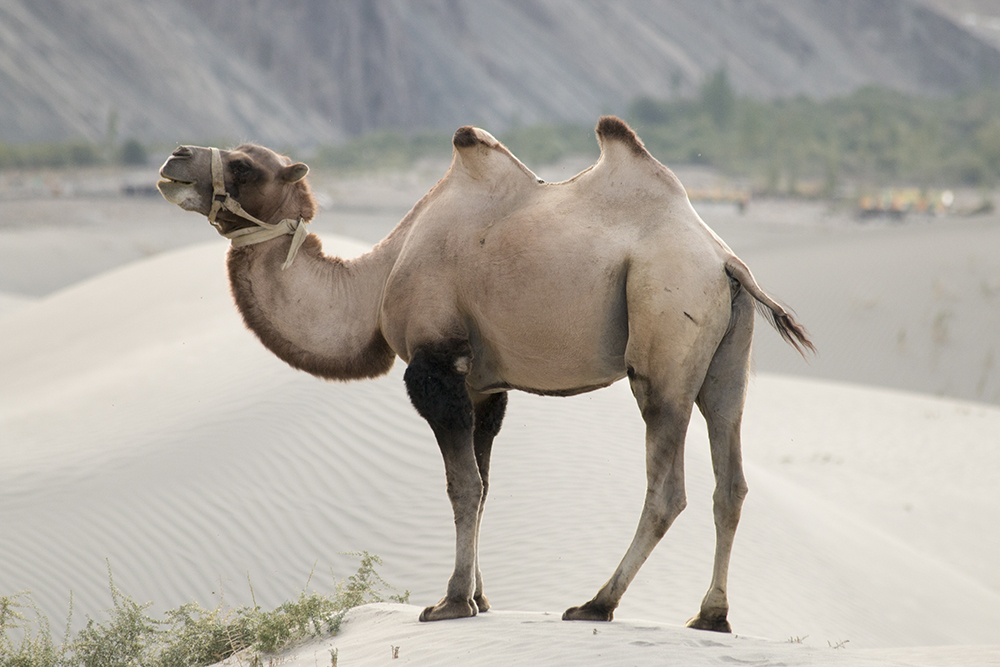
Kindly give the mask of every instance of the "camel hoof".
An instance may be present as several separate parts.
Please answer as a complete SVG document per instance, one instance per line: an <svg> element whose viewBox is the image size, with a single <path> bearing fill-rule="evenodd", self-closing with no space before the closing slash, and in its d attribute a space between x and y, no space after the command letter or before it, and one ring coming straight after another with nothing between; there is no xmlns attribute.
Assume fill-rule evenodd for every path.
<svg viewBox="0 0 1000 667"><path fill-rule="evenodd" d="M465 600L444 598L435 605L425 608L420 615L419 620L423 622L435 621L469 617L476 616L478 612L477 604L472 600Z"/></svg>
<svg viewBox="0 0 1000 667"><path fill-rule="evenodd" d="M488 599L484 594L474 596L474 601L477 608L479 612L485 612L489 610L491 606Z"/></svg>
<svg viewBox="0 0 1000 667"><path fill-rule="evenodd" d="M613 618L613 609L608 609L601 607L590 601L583 605L567 609L562 616L562 620L572 620L606 622L610 622Z"/></svg>
<svg viewBox="0 0 1000 667"><path fill-rule="evenodd" d="M695 629L725 633L732 633L731 625L728 621L725 613L713 616L703 615L700 613L686 623L686 627Z"/></svg>

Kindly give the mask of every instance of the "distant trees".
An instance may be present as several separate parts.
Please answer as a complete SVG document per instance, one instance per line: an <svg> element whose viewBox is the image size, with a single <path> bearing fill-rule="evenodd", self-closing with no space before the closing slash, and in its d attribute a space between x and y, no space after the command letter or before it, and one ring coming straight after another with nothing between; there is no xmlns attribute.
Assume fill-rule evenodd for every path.
<svg viewBox="0 0 1000 667"><path fill-rule="evenodd" d="M148 156L145 146L137 139L129 139L121 145L110 146L84 141L73 141L38 144L0 144L0 169L25 169L85 167L104 164L119 164L129 166L140 166L146 164Z"/></svg>
<svg viewBox="0 0 1000 667"><path fill-rule="evenodd" d="M400 168L409 166L419 159L434 156L446 156L450 154L450 135L438 132L426 132L408 136L395 131L378 131L366 134L342 145L320 147L317 152L313 161L313 166L349 171L362 171Z"/></svg>
<svg viewBox="0 0 1000 667"><path fill-rule="evenodd" d="M736 108L737 99L735 93L728 80L726 68L722 67L707 78L701 88L700 99L702 109L709 115L717 129L724 130L730 125Z"/></svg>
<svg viewBox="0 0 1000 667"><path fill-rule="evenodd" d="M833 196L846 181L874 186L909 185L926 188L962 185L990 187L1000 183L1000 90L984 89L953 97L920 97L882 88L866 87L847 95L820 100L801 97L767 101L737 95L723 67L707 77L694 97L678 97L677 85L663 94L667 99L641 97L631 102L626 116L655 157L668 164L697 163L710 165L732 175L750 178L756 190ZM342 145L321 147L310 159L314 166L357 171L405 167L424 157L446 158L450 153L450 132L430 131L409 135L389 130L367 134ZM71 167L104 164L142 165L148 161L146 147L135 138L118 143L115 117L110 116L107 140L101 144L82 142L0 146L0 168ZM499 137L526 165L536 166L554 162L568 155L597 155L592 125L540 124L515 126Z"/></svg>
<svg viewBox="0 0 1000 667"><path fill-rule="evenodd" d="M147 152L142 143L135 139L129 139L123 144L118 152L119 161L124 165L135 166L145 165L148 160Z"/></svg>
<svg viewBox="0 0 1000 667"><path fill-rule="evenodd" d="M805 193L817 196L834 196L846 181L876 186L905 184L919 187L990 186L1000 183L1000 90L987 89L952 97L927 98L875 87L863 88L851 94L819 101L804 97L766 101L736 95L725 68L708 75L695 97L663 99L639 97L630 104L626 117L658 159L668 164L695 163L711 165L731 175L751 178L756 189L777 193ZM405 166L424 156L446 157L450 150L449 134L431 132L408 137L391 131L366 135L341 146L319 149L314 165L354 170ZM551 163L569 155L598 155L591 125L543 124L514 127L498 137L530 167Z"/></svg>
<svg viewBox="0 0 1000 667"><path fill-rule="evenodd" d="M855 180L876 184L908 183L920 186L953 185L989 186L1000 182L1000 90L984 90L956 97L924 98L876 87L863 88L849 95L818 101L803 97L765 102L735 95L723 68L707 78L697 98L676 100L636 99L629 108L628 118L653 153L665 163L703 162L733 174L752 177L762 189L792 190L805 179L819 184L822 191L831 195L847 173Z"/></svg>

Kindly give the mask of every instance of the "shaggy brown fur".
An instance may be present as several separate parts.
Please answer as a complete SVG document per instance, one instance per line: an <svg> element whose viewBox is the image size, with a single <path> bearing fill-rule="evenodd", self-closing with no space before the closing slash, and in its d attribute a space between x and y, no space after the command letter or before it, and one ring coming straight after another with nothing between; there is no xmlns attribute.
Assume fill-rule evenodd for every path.
<svg viewBox="0 0 1000 667"><path fill-rule="evenodd" d="M353 351L351 356L333 356L325 355L300 347L280 333L256 299L250 274L250 263L253 255L258 249L251 246L240 248L230 248L227 263L233 297L246 325L258 338L265 347L291 366L322 378L332 380L350 380L374 378L386 374L393 366L396 356L379 331L373 331L369 343ZM337 268L343 268L343 260L323 255L320 242L317 237L311 235L302 246L301 253L310 255Z"/></svg>

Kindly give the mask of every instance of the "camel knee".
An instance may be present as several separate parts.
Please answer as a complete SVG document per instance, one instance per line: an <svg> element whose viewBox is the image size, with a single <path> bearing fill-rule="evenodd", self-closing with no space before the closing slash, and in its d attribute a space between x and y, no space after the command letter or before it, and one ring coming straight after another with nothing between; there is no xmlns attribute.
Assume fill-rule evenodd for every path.
<svg viewBox="0 0 1000 667"><path fill-rule="evenodd" d="M474 522L478 520L480 509L485 497L485 485L478 475L456 475L449 472L446 476L447 493L452 505L456 524L466 521Z"/></svg>
<svg viewBox="0 0 1000 667"><path fill-rule="evenodd" d="M410 401L419 414L428 422L440 439L441 434L459 431L471 431L474 423L473 406L465 382L471 350L467 341L456 341L418 348L413 355L404 374L404 381Z"/></svg>

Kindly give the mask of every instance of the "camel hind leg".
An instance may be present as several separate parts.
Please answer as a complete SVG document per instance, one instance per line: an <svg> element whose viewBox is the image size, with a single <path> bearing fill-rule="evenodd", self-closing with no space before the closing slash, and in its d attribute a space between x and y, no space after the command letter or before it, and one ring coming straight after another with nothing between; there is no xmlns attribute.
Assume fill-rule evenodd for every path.
<svg viewBox="0 0 1000 667"><path fill-rule="evenodd" d="M673 401L648 397L648 381L630 371L630 380L647 425L646 448L647 490L640 519L633 539L625 555L611 578L603 585L594 598L580 606L566 609L562 620L611 621L615 610L629 585L654 548L686 505L683 462L685 436L693 405L690 399Z"/></svg>
<svg viewBox="0 0 1000 667"><path fill-rule="evenodd" d="M611 578L588 603L565 610L563 620L610 621L625 591L654 548L686 505L684 473L684 443L695 399L714 351L722 334L721 327L686 327L686 319L672 322L659 321L660 326L632 330L626 355L628 379L646 427L645 441L647 489L638 525L628 550ZM662 341L680 341L678 345L663 345Z"/></svg>
<svg viewBox="0 0 1000 667"><path fill-rule="evenodd" d="M610 621L625 591L654 548L686 505L684 474L684 444L692 410L714 356L730 324L730 289L722 269L716 274L688 275L678 282L673 263L656 258L645 262L635 258L629 270L627 285L629 337L625 352L625 361L631 388L646 426L646 463L647 489L638 525L628 550L612 576L588 603L565 610L564 620Z"/></svg>
<svg viewBox="0 0 1000 667"><path fill-rule="evenodd" d="M712 579L698 614L687 622L687 627L723 632L732 632L727 616L729 608L727 593L728 572L731 552L743 502L748 490L743 471L740 430L746 391L754 312L752 298L740 289L734 297L730 329L717 350L696 402L707 422L716 487L713 498L716 533L716 546Z"/></svg>

